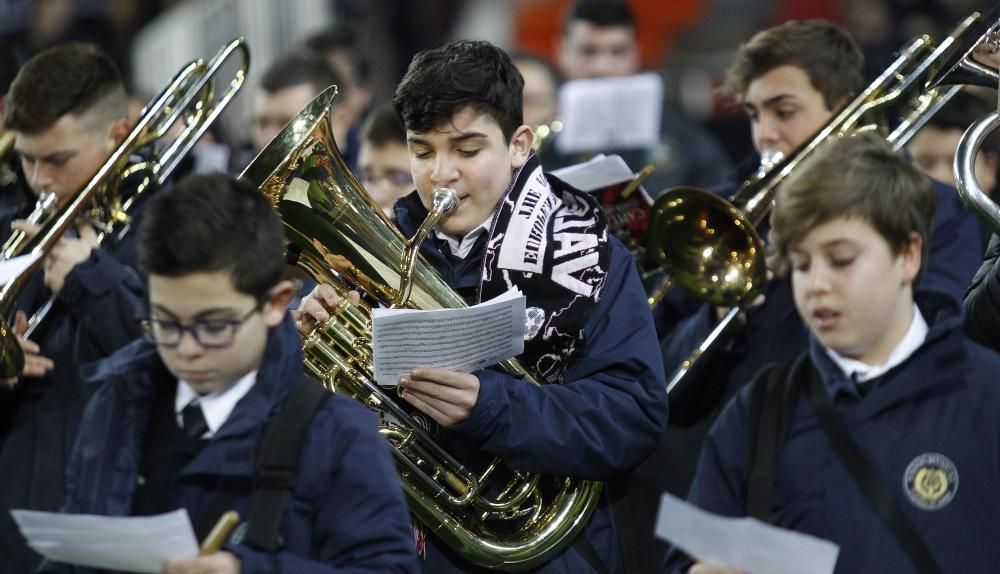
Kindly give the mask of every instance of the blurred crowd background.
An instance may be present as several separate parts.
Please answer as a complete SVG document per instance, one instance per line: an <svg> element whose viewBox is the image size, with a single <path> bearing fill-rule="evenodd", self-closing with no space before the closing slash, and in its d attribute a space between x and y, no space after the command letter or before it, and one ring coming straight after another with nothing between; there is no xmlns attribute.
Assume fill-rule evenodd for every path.
<svg viewBox="0 0 1000 574"><path fill-rule="evenodd" d="M96 43L114 57L132 89L138 107L160 90L185 62L197 57L207 58L234 36L246 36L253 58L246 92L230 108L213 133L234 148L250 140L252 94L271 63L299 50L319 51L352 88L357 114L352 123L356 129L367 112L387 101L414 53L456 38L484 39L515 52L531 54L552 62L561 34L561 18L571 0L0 0L0 43L22 61L35 52L63 41L80 40ZM630 0L637 19L642 68L663 75L666 102L711 132L735 161L750 148L748 128L738 109L715 95L734 49L757 31L789 19L823 18L847 27L865 49L869 77L874 77L907 39L923 33L939 39L972 10L992 8L992 0Z"/></svg>

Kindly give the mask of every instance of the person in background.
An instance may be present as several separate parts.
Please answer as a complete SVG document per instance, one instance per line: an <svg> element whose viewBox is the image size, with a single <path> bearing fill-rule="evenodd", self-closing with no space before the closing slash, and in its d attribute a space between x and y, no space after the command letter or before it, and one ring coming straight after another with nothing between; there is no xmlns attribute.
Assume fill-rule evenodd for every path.
<svg viewBox="0 0 1000 574"><path fill-rule="evenodd" d="M958 93L917 132L907 146L916 166L935 180L955 187L954 157L963 134L975 121L995 110L995 106L975 93L963 90ZM974 169L978 186L990 196L994 193L1000 173L1000 133L994 131L984 141L976 157ZM981 226L982 249L985 250L991 234L988 226L984 222Z"/></svg>
<svg viewBox="0 0 1000 574"><path fill-rule="evenodd" d="M510 56L524 79L523 108L523 116L525 124L530 126L537 131L537 126L548 126L558 118L558 90L560 82L559 75L554 66L542 58L526 53L514 53ZM536 149L539 147L536 141Z"/></svg>
<svg viewBox="0 0 1000 574"><path fill-rule="evenodd" d="M414 186L410 168L410 160L405 131L390 103L376 109L365 121L362 128L362 137L359 157L360 179L367 192L389 217L393 216L393 206L397 200L413 191Z"/></svg>
<svg viewBox="0 0 1000 574"><path fill-rule="evenodd" d="M267 69L262 77L254 102L253 123L251 130L253 153L243 153L235 160L239 171L258 153L319 93L331 86L336 85L338 89L337 101L331 113L331 126L334 137L343 154L347 152L346 143L352 115L345 104L349 94L349 88L342 78L332 71L323 59L314 54L296 52L277 60Z"/></svg>
<svg viewBox="0 0 1000 574"><path fill-rule="evenodd" d="M562 34L558 44L557 66L564 81L583 79L629 76L640 72L637 32L633 13L627 2L620 0L579 0L570 7L565 15ZM682 185L704 187L720 183L720 177L731 169L731 161L719 143L703 128L666 104L661 117L660 141L646 149L599 150L604 153L617 153L636 172L651 164L656 169L643 184L654 197L667 188ZM553 147L544 146L540 152L542 161L550 170L587 160L587 155L558 153Z"/></svg>

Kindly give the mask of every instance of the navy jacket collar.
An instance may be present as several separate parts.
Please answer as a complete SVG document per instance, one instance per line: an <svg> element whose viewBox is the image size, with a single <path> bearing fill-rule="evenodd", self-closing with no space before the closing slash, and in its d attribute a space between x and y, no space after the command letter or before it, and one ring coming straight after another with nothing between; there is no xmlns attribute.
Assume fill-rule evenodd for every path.
<svg viewBox="0 0 1000 574"><path fill-rule="evenodd" d="M929 330L925 341L906 361L881 376L866 383L876 386L865 399L857 414L862 417L871 416L920 393L946 391L958 384L962 384L962 369L965 358L962 309L958 302L948 295L937 292L926 291L917 293L916 302L928 323ZM810 356L835 403L841 400L860 401L861 397L854 382L844 374L828 355L815 337L811 337ZM912 373L921 373L918 378Z"/></svg>
<svg viewBox="0 0 1000 574"><path fill-rule="evenodd" d="M229 417L212 439L212 449L206 448L186 469L184 474L213 472L241 476L252 476L256 441L229 440L255 433L260 433L287 396L292 386L302 375L303 362L298 333L290 316L286 316L283 322L270 330L264 354L255 385L238 404ZM84 367L84 377L87 382L105 382L115 387L114 391L129 412L138 411L147 412L156 389L165 384L176 384L176 378L171 375L162 362L153 344L143 340L132 343L107 359ZM142 433L144 428L134 428L131 432Z"/></svg>

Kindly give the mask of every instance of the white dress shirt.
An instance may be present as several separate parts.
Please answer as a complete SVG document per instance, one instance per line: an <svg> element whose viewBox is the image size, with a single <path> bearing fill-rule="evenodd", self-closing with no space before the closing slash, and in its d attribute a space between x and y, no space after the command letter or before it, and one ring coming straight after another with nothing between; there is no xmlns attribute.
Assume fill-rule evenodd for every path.
<svg viewBox="0 0 1000 574"><path fill-rule="evenodd" d="M200 437L204 439L211 438L226 421L240 399L246 395L256 382L257 370L253 370L228 387L205 395L199 395L185 382L178 379L175 403L175 412L179 426L183 426L182 412L184 408L193 402L201 405L202 411L208 427L206 433Z"/></svg>

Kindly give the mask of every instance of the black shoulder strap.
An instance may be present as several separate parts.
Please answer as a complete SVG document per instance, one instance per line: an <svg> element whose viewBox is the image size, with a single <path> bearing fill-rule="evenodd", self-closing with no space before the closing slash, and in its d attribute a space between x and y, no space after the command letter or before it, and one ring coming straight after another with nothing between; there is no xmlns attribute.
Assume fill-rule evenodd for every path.
<svg viewBox="0 0 1000 574"><path fill-rule="evenodd" d="M871 506L873 506L899 542L920 574L937 574L941 571L933 555L900 506L894 495L879 477L877 472L851 437L841 421L835 415L828 395L819 377L814 375L810 380L808 387L808 394L811 405L832 447Z"/></svg>
<svg viewBox="0 0 1000 574"><path fill-rule="evenodd" d="M805 368L809 367L808 354L803 354L793 363L786 363L773 367L751 384L748 408L748 438L744 482L746 490L747 515L768 522L780 457L790 425L800 386L796 384Z"/></svg>
<svg viewBox="0 0 1000 574"><path fill-rule="evenodd" d="M297 470L303 437L314 415L330 394L319 382L304 376L296 384L278 416L270 423L258 448L252 503L244 543L264 551L274 551L281 546L279 531L282 516Z"/></svg>

